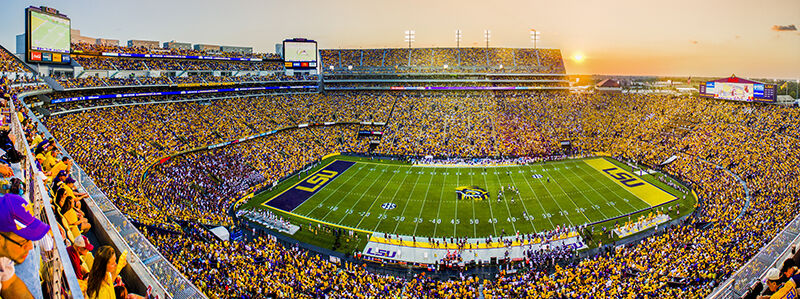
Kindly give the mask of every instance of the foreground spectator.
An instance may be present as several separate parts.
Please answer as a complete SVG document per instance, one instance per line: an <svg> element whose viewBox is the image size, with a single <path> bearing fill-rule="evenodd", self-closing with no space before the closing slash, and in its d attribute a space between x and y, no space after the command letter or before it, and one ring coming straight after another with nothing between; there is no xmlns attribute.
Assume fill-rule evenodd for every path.
<svg viewBox="0 0 800 299"><path fill-rule="evenodd" d="M2 287L0 291L1 298L32 298L31 294L25 285L15 274L14 263L22 263L33 248L33 242L42 239L50 230L49 226L31 215L26 209L28 203L20 195L9 193L0 198L0 243L0 283Z"/></svg>

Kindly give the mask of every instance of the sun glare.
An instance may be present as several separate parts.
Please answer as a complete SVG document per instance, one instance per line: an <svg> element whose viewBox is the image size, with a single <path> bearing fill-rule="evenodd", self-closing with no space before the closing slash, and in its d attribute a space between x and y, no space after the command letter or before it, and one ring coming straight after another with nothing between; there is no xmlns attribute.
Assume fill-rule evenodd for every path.
<svg viewBox="0 0 800 299"><path fill-rule="evenodd" d="M585 58L584 55L580 53L577 53L573 55L572 60L578 63L582 63Z"/></svg>

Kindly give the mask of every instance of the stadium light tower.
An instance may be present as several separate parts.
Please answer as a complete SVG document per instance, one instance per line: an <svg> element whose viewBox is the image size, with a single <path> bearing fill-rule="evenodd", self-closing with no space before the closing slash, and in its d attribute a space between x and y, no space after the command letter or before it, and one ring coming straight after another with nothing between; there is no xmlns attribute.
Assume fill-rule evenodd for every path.
<svg viewBox="0 0 800 299"><path fill-rule="evenodd" d="M457 49L460 48L460 42L462 38L462 33L460 29L457 29L455 32L455 37L457 44Z"/></svg>
<svg viewBox="0 0 800 299"><path fill-rule="evenodd" d="M415 31L413 30L406 30L405 33L405 40L408 44L409 48L408 55L408 66L410 66L411 58L411 48L415 38Z"/></svg>
<svg viewBox="0 0 800 299"><path fill-rule="evenodd" d="M536 31L535 29L531 29L530 32L531 40L532 40L534 45L534 49L538 48L537 47L537 42L540 38L540 32Z"/></svg>
<svg viewBox="0 0 800 299"><path fill-rule="evenodd" d="M489 30L485 30L484 32L486 44L486 48L488 49L489 48L489 44L491 33L491 31Z"/></svg>

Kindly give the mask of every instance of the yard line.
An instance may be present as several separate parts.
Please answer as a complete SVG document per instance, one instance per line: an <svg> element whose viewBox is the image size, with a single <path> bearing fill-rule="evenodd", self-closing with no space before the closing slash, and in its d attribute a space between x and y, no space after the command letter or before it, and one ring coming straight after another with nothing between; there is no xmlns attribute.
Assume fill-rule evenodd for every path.
<svg viewBox="0 0 800 299"><path fill-rule="evenodd" d="M504 197L503 201L505 204L508 212L509 218L508 220L511 220L511 217L513 217L510 208L506 199ZM516 234L517 230L513 221L509 221L511 222L513 231L512 231L511 235L512 235ZM501 187L502 189L502 183L500 180L500 178L496 171L495 172L495 176L497 177L498 181L498 183Z"/></svg>
<svg viewBox="0 0 800 299"><path fill-rule="evenodd" d="M619 195L617 191L618 188L609 188L614 194L622 199L624 197ZM630 204L628 201L622 200L624 202L635 211L639 210L639 209ZM644 201L636 196L628 190L625 190L629 192L624 194L626 194L631 193L629 194L634 195L634 198L640 200ZM593 173L586 171L588 170L580 169L586 173L592 174ZM596 192L600 193L594 188L590 186L591 189L596 191ZM613 180L612 182L613 186L616 186L616 183L613 183ZM616 210L620 211L620 215L624 214L618 209ZM638 178L643 181L645 181L641 178ZM608 180L612 180L610 179L606 177ZM604 174L603 177L605 177L606 176ZM604 198L606 198L607 199L608 198L604 196ZM616 208L616 205L613 206Z"/></svg>
<svg viewBox="0 0 800 299"><path fill-rule="evenodd" d="M443 200L444 188L446 180L446 175L445 178L442 183L442 186L440 194L439 203L437 210L437 215L435 219L441 221L440 216L441 207ZM436 233L439 223L434 223L434 230L433 235L436 236Z"/></svg>
<svg viewBox="0 0 800 299"><path fill-rule="evenodd" d="M325 203L333 194L337 194L337 191L343 186L347 183L351 181L355 176L356 178L361 171L363 171L360 169L362 168L358 169L356 173L350 176L346 181L342 183L338 186L320 202L319 202L317 206L313 207L309 212L303 214L310 215L320 206L318 205L320 205ZM303 204L310 202L313 197L318 194L318 193L313 195ZM301 203L301 205L297 207L299 208L303 205Z"/></svg>
<svg viewBox="0 0 800 299"><path fill-rule="evenodd" d="M430 175L430 180L428 184L426 189L425 196L423 199L423 202L420 208L419 214L417 218L421 219L421 215L423 210L424 210L424 204L427 199L427 195L429 191L430 187L431 184L433 179L433 175ZM415 225L414 232L412 235L416 235L416 233L417 229L419 225L420 224L415 221Z"/></svg>
<svg viewBox="0 0 800 299"><path fill-rule="evenodd" d="M402 216L400 217L405 217L405 212L408 206L408 202L410 202L413 194L413 192L416 187L420 177L421 177L421 175L417 175L417 179L415 181L414 185L411 189L411 191L410 191L402 212L400 215ZM398 221L392 233L396 233L397 228L399 227L400 221Z"/></svg>
<svg viewBox="0 0 800 299"><path fill-rule="evenodd" d="M473 201L471 204L473 212L473 234L474 238L477 238L477 225L474 220L476 220L475 208L475 204ZM474 183L473 175L470 175L470 184L471 186L475 184ZM471 169L468 173L474 173Z"/></svg>
<svg viewBox="0 0 800 299"><path fill-rule="evenodd" d="M564 210L560 205L553 194L550 192L545 183L541 183L541 180L540 182L546 191L549 195L552 201L556 204L559 209L559 210L564 211ZM571 226L575 226L574 225L571 220L568 216L564 216L570 224ZM542 171L544 171L544 165L542 165ZM557 227L554 224L553 228ZM551 223L552 225L552 221L551 219Z"/></svg>
<svg viewBox="0 0 800 299"><path fill-rule="evenodd" d="M341 197L339 201L334 207L339 207L343 201L344 199L348 198L352 191L356 189L355 187L360 186L363 181L363 176L362 179L358 181L357 185L355 186L345 194L337 194L341 196ZM329 210L323 217L317 219L323 220L324 221L330 214L330 213L334 211L330 209ZM331 195L334 194L333 192Z"/></svg>
<svg viewBox="0 0 800 299"><path fill-rule="evenodd" d="M389 203L393 203L397 194L401 188L405 187L404 186L405 181L409 174L409 173L407 170L406 173L403 179L393 195ZM381 223L383 219L379 219L375 226L375 228L371 231L375 231L378 227L380 223ZM398 170L400 169L399 167Z"/></svg>
<svg viewBox="0 0 800 299"><path fill-rule="evenodd" d="M360 201L373 185L379 180L380 176L381 175L374 175L375 179L373 181L365 191L359 196L358 200L354 201L353 205L348 209L351 210L356 206L357 206ZM337 224L341 224L341 222L349 215L345 213L345 214L337 223ZM340 201L345 199L346 197L345 195ZM364 181L362 180L363 181L359 181L359 185L356 186L360 186L360 183Z"/></svg>
<svg viewBox="0 0 800 299"><path fill-rule="evenodd" d="M529 187L529 188L534 196L534 197L539 204L542 210L542 213L545 214L548 213L539 199L539 198L535 190L533 189L531 184L530 181L525 178L525 181ZM547 220L551 223L551 227L554 228L556 227L550 218L551 217L546 217ZM544 219L544 214L543 216Z"/></svg>
<svg viewBox="0 0 800 299"><path fill-rule="evenodd" d="M368 208L366 211L369 212L377 201L380 197L382 193L390 183L392 179L396 174L396 173L392 171L392 175L390 177L388 181L377 195L370 206ZM361 219L355 227L359 227L360 225L366 217L362 217Z"/></svg>
<svg viewBox="0 0 800 299"><path fill-rule="evenodd" d="M520 196L519 200L523 206L526 215L528 215L529 221L531 224L534 230L534 231L538 231L532 219L531 220L531 215L528 211L524 203L524 201ZM513 178L513 173L510 177L512 182L517 189L516 184L516 183ZM524 174L523 177L524 179Z"/></svg>
<svg viewBox="0 0 800 299"><path fill-rule="evenodd" d="M491 218L490 219L496 219L493 213L491 202L491 198L488 199L488 200ZM494 232L494 235L492 236L498 236L497 233L495 221L489 221L493 223L492 224ZM487 189L488 189L488 182L485 175L483 175L484 183Z"/></svg>
<svg viewBox="0 0 800 299"><path fill-rule="evenodd" d="M590 204L595 205L597 204L589 198L583 191L585 189L581 188L578 188L575 184L570 181L568 177L559 171L557 172L571 185L577 190L579 190L580 195L584 197ZM597 210L603 217L604 218L600 220L604 220L610 218L602 212L603 209L599 209ZM587 183L587 187L588 187L593 190L592 186ZM618 210L617 211L621 213L615 206L613 207ZM583 179L579 176L576 176L580 179ZM595 189L595 192L600 193L596 191Z"/></svg>
<svg viewBox="0 0 800 299"><path fill-rule="evenodd" d="M459 200L457 198L455 206L455 215L454 219L458 219L458 204ZM457 187L461 185L459 183L460 181L460 176L458 171L456 171L456 176L457 180L456 185ZM453 233L454 238L456 236L456 232L457 222L455 221L453 221L454 228Z"/></svg>
<svg viewBox="0 0 800 299"><path fill-rule="evenodd" d="M579 208L578 206L565 190L559 185L561 184L556 183L560 190L561 188L562 193L567 194L567 196L566 196L573 204L576 208L576 209ZM586 213L581 212L581 213L587 221L587 223L592 221L584 214ZM555 171L560 173L560 170L553 170ZM572 224L571 220L570 223ZM567 217L568 219L570 218L568 217ZM555 197L554 200L555 202Z"/></svg>

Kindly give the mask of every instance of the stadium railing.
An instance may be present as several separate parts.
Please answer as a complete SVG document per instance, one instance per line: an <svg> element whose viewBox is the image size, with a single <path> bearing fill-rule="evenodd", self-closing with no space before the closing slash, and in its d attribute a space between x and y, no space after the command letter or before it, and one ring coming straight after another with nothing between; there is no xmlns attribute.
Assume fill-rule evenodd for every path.
<svg viewBox="0 0 800 299"><path fill-rule="evenodd" d="M55 298L84 298L78 283L77 277L69 259L65 243L60 242L58 222L55 217L50 201L49 193L37 174L37 168L34 164L36 160L32 155L30 146L27 141L21 124L17 116L13 101L8 101L11 122L10 127L10 133L16 140L15 146L20 153L25 153L25 158L20 165L23 180L28 188L26 196L28 201L34 205L34 216L49 225L54 237L54 249L49 251L43 250L37 242L35 251L39 252L41 260L40 267L42 293L46 294Z"/></svg>
<svg viewBox="0 0 800 299"><path fill-rule="evenodd" d="M737 271L715 289L706 299L729 298L739 298L746 294L754 282L765 276L767 271L773 267L781 268L780 267L787 252L791 252L792 245L797 243L800 239L800 214L787 224L782 231L778 234L754 256Z"/></svg>
<svg viewBox="0 0 800 299"><path fill-rule="evenodd" d="M161 254L128 219L125 215L120 212L109 198L94 183L90 176L76 164L73 164L73 175L78 185L90 196L86 201L86 206L95 218L98 226L92 225L99 228L97 232L107 234L98 238L104 237L110 240L111 244L120 252L127 250L132 253L128 258L129 265L143 286L152 286L154 294L160 295L161 298L208 298L168 261ZM39 131L43 132L44 138L53 138L49 131L33 113L29 111L28 116L35 122ZM57 146L63 155L72 158L66 150L56 141ZM24 103L23 99L19 101Z"/></svg>

